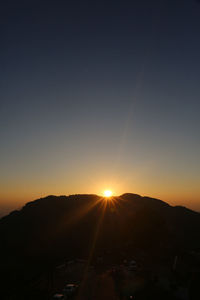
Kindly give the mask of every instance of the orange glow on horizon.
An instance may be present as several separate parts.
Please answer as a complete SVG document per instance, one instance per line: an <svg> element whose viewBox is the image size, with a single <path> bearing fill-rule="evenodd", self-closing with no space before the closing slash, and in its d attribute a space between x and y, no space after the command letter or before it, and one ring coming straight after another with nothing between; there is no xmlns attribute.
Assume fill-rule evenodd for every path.
<svg viewBox="0 0 200 300"><path fill-rule="evenodd" d="M105 190L103 193L104 197L109 198L113 195L113 192L110 190Z"/></svg>

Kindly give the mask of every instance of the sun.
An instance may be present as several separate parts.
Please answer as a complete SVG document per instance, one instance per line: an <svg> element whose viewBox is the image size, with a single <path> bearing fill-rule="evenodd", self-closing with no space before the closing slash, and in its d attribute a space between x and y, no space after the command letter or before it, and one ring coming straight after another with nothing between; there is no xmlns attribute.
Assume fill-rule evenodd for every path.
<svg viewBox="0 0 200 300"><path fill-rule="evenodd" d="M113 194L114 193L110 190L105 190L103 193L104 197L108 198L112 196Z"/></svg>

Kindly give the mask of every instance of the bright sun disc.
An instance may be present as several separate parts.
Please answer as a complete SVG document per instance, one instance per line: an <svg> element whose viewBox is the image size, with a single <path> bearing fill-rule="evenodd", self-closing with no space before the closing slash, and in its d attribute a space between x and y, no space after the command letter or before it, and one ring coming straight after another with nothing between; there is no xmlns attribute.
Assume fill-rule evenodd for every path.
<svg viewBox="0 0 200 300"><path fill-rule="evenodd" d="M111 197L113 193L112 192L111 190L105 190L104 193L104 197Z"/></svg>

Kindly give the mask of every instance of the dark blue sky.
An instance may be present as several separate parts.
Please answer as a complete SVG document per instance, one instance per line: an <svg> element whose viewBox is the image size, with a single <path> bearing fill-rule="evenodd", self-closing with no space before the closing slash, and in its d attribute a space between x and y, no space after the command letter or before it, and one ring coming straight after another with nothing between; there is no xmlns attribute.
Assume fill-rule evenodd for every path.
<svg viewBox="0 0 200 300"><path fill-rule="evenodd" d="M159 197L169 202L181 204L200 209L200 196L199 179L200 162L199 158L200 148L199 130L200 92L199 84L200 72L200 4L194 0L163 0L153 1L147 0L125 1L37 1L2 1L0 14L1 30L0 80L1 84L0 95L0 170L0 199L3 203L7 201L24 201L46 194L63 194L85 192L100 193L105 188L113 189L114 193L133 192Z"/></svg>

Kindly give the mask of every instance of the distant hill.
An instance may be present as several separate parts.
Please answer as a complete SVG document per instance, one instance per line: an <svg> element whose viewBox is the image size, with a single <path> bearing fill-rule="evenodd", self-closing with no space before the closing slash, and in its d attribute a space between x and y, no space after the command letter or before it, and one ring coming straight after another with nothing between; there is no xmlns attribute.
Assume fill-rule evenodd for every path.
<svg viewBox="0 0 200 300"><path fill-rule="evenodd" d="M142 196L135 194L128 193L117 197L112 197L113 201L106 200L96 195L50 196L27 203L20 211L14 211L8 215L0 219L0 239L1 268L3 276L3 280L8 276L10 281L14 280L10 274L16 277L16 272L26 277L35 268L46 266L55 262L78 257L89 257L93 248L93 256L98 255L106 251L112 253L112 257L119 257L123 251L128 255L134 252L134 249L139 249L159 256L178 249L189 250L200 247L200 214L184 207L173 207L166 203L160 200Z"/></svg>
<svg viewBox="0 0 200 300"><path fill-rule="evenodd" d="M85 243L89 241L92 236L96 226L101 218L101 227L99 239L104 239L105 236L101 236L104 230L109 240L115 236L117 230L117 243L121 239L126 240L123 242L134 242L134 238L145 228L144 235L151 231L155 236L156 225L160 224L159 228L165 229L171 237L175 237L176 243L179 242L186 247L195 247L200 242L194 238L199 236L200 224L200 214L184 207L178 206L173 207L166 203L160 200L148 197L143 197L136 194L127 193L117 197L113 197L111 201L102 198L96 195L49 196L27 203L21 210L12 212L8 215L0 219L1 251L8 253L14 249L17 254L19 252L28 255L40 255L43 251L46 255L50 246L56 248L55 252L60 252L59 243L65 244L69 252L72 244L80 244L84 238ZM190 244L187 242L192 239Z"/></svg>
<svg viewBox="0 0 200 300"><path fill-rule="evenodd" d="M155 231L163 229L167 232L168 236L158 236L158 243L168 237L185 247L195 247L199 244L200 222L200 214L184 207L178 206L173 207L166 203L160 200L142 196L135 194L127 193L117 197L113 197L113 201L107 201L96 195L49 196L27 203L21 210L12 212L8 215L0 219L1 251L8 253L14 249L16 253L35 256L43 253L46 255L52 247L59 254L61 251L60 247L66 251L65 246L69 253L76 243L78 251L84 251L84 246L81 244L83 239L85 245L92 239L95 226L98 226L99 219L103 218L101 221L101 229L99 233L99 241L103 242L107 237L109 241L115 238L118 243L122 240L126 243L130 242L137 243L142 242L143 234L146 241L148 233L155 237ZM148 246L152 245L150 240ZM114 236L117 230L117 237Z"/></svg>

